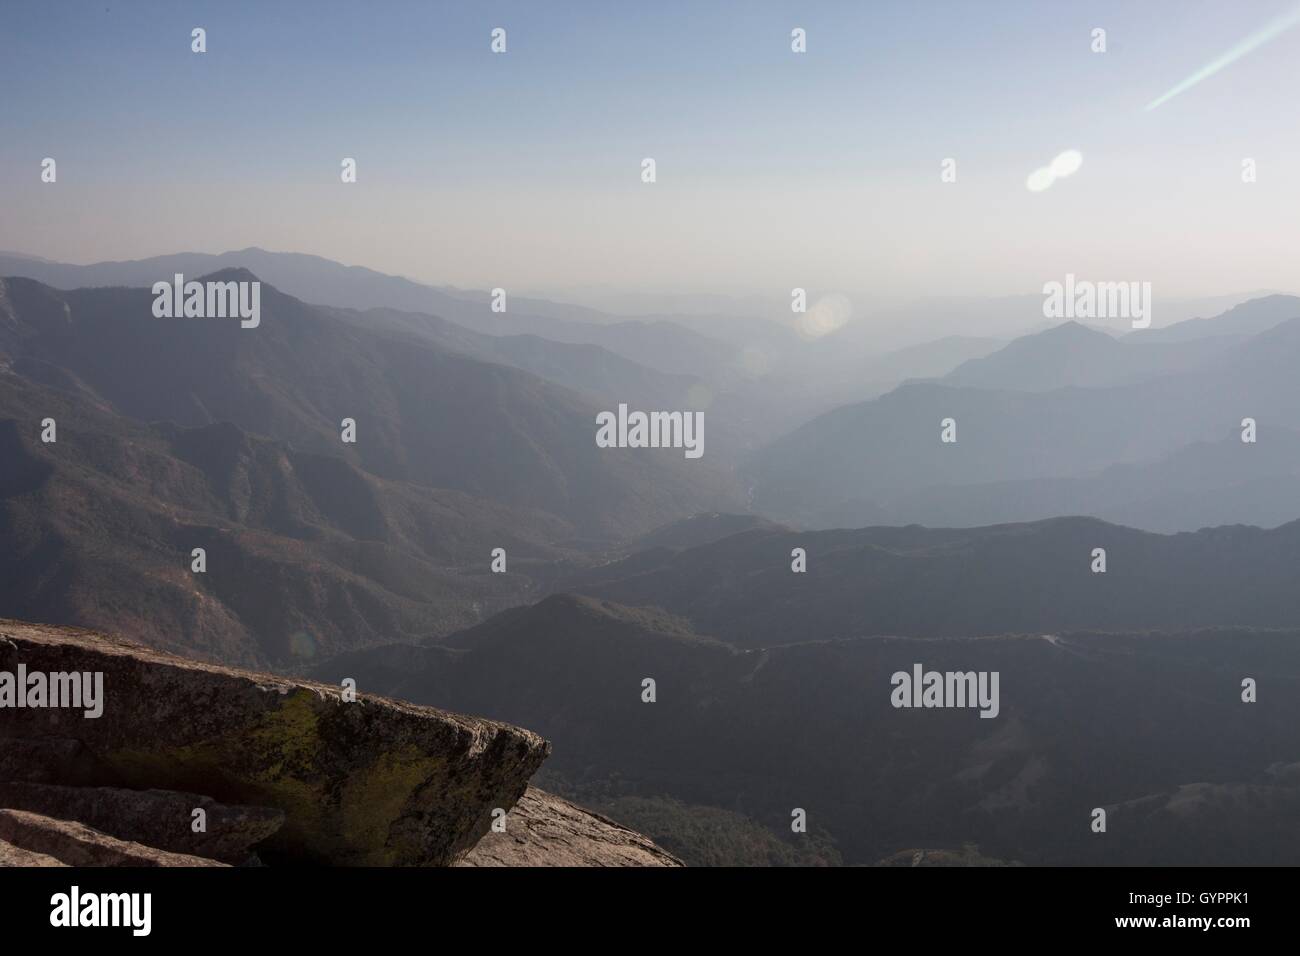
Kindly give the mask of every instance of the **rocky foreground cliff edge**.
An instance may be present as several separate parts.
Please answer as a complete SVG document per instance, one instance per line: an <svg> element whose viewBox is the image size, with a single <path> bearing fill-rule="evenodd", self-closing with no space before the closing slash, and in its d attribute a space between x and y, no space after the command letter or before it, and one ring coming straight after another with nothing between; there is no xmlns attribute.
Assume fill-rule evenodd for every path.
<svg viewBox="0 0 1300 956"><path fill-rule="evenodd" d="M551 745L533 732L506 724L344 690L333 686L186 660L106 634L76 628L0 620L0 842L0 864L21 865L378 865L681 865L641 835L536 790L520 802Z"/></svg>

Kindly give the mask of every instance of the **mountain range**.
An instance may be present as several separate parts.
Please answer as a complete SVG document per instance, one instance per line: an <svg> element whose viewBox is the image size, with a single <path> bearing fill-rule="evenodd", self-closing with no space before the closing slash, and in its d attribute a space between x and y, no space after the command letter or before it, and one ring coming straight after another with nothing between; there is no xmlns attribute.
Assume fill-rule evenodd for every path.
<svg viewBox="0 0 1300 956"><path fill-rule="evenodd" d="M690 863L895 863L915 851L979 862L1073 863L1282 862L1300 850L1286 822L1300 805L1296 566L1300 559L1299 298L1271 294L1208 318L1123 335L1074 322L1018 335L949 335L899 348L852 325L848 338L807 339L776 321L707 315L622 317L521 296L495 314L486 293L432 287L311 257L247 250L78 267L5 255L0 263L0 570L0 616L107 629L188 657L301 675L524 725L554 742L545 787L633 825ZM916 665L1000 673L1003 699L995 721L965 710L912 711L890 707L890 675ZM618 405L704 413L706 456L693 461L674 448L598 448L595 416ZM194 280L261 284L261 321L154 317L150 286L179 272ZM1111 813L1113 839L1098 839L1087 824L1095 807ZM1189 833L1230 832L1216 848L1188 849ZM1258 702L1242 701L1242 679L1259 680ZM810 818L806 835L790 831L795 808Z"/></svg>
<svg viewBox="0 0 1300 956"><path fill-rule="evenodd" d="M1136 514L1133 503L1147 494L1136 486L1127 496L1103 493L1117 465L1175 479L1150 494L1190 504L1166 509L1151 527L1190 529L1201 526L1191 503L1208 491L1262 513L1287 513L1293 500L1285 486L1267 490L1277 476L1295 473L1285 433L1297 424L1292 413L1300 398L1292 368L1300 355L1300 306L1294 316L1256 334L1167 343L1129 342L1071 324L1013 342L997 353L962 365L939 381L911 382L873 400L842 406L809 421L751 455L741 467L754 509L779 520L818 528L922 520L928 523L979 524L995 512L1001 520L1024 520L1080 513L1100 495L1108 514ZM1257 423L1256 443L1239 442L1237 468L1215 489L1206 489L1201 475L1168 467L1173 458L1193 446L1244 435L1247 417ZM1263 455L1251 454L1275 438L1284 446ZM977 502L967 513L958 504L967 499Z"/></svg>
<svg viewBox="0 0 1300 956"><path fill-rule="evenodd" d="M29 279L0 281L0 439L6 447L0 478L0 518L6 530L4 605L12 614L39 620L122 629L163 647L239 663L287 663L395 637L446 633L523 599L554 573L552 562L571 552L642 533L682 514L735 505L725 475L699 468L672 449L597 449L593 440L598 407L590 398L516 368L479 359L395 329L366 328L262 285L262 323L251 330L230 319L154 319L148 289L112 288L58 291ZM258 281L250 272L228 271L210 277L218 281ZM207 551L207 573L190 572L191 551ZM489 572L496 548L506 551L508 574ZM344 418L356 420L356 444L341 441ZM54 442L40 440L47 418L55 422Z"/></svg>
<svg viewBox="0 0 1300 956"><path fill-rule="evenodd" d="M616 449L605 455L594 444L596 406L575 393L509 367L486 363L408 335L357 327L263 284L261 326L248 330L229 320L154 319L148 289L112 288L60 292L28 280L9 279L0 302L0 348L10 369L20 377L70 390L125 417L143 421L167 420L186 427L225 421L309 451L337 455L380 477L466 491L516 507L544 509L568 519L585 534L646 530L678 514L684 501L706 508L727 502L725 481L683 461L680 451ZM252 273L236 270L212 274L201 281L259 281ZM352 445L341 443L341 421L355 419L359 438Z"/></svg>

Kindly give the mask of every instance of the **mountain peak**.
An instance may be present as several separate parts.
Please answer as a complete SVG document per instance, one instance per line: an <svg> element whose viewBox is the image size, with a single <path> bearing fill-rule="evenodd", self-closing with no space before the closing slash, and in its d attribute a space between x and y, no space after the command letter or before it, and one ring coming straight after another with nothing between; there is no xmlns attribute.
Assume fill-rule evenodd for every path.
<svg viewBox="0 0 1300 956"><path fill-rule="evenodd" d="M211 281L222 282L237 281L262 282L249 268L239 266L232 266L219 269L201 276L195 281L206 282ZM263 282L262 285L270 285Z"/></svg>
<svg viewBox="0 0 1300 956"><path fill-rule="evenodd" d="M1103 331L1075 320L1068 320L1027 338L1060 337L1087 338L1097 340L1102 339L1110 341L1115 341L1112 337Z"/></svg>
<svg viewBox="0 0 1300 956"><path fill-rule="evenodd" d="M947 384L981 387L1041 390L1088 382L1090 370L1111 365L1115 356L1124 350L1124 346L1107 333L1072 320L1042 331L1021 336L992 354L962 363L942 380Z"/></svg>

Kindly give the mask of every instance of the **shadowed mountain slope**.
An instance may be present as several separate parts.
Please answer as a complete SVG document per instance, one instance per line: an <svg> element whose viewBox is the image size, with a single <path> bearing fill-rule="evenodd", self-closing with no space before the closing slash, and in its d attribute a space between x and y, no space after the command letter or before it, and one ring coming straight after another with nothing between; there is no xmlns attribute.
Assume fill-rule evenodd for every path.
<svg viewBox="0 0 1300 956"><path fill-rule="evenodd" d="M14 616L128 631L153 645L230 662L287 664L365 643L446 633L528 597L550 573L542 565L561 555L552 543L571 538L572 528L551 515L516 510L454 491L374 478L339 458L298 451L288 444L251 436L228 423L185 429L171 424L139 425L61 394L0 373L0 529L6 544L0 564L0 608ZM512 574L487 573L493 547L507 548ZM42 443L40 422L48 416L57 422L57 441ZM193 548L206 550L206 573L191 571Z"/></svg>
<svg viewBox="0 0 1300 956"><path fill-rule="evenodd" d="M589 787L615 788L629 806L659 795L738 812L789 840L792 807L805 809L810 827L825 830L848 863L872 863L906 848L978 846L987 857L1049 864L1283 863L1300 854L1291 815L1299 804L1300 636L1295 630L1116 634L1070 632L977 638L855 638L740 652L685 632L679 619L561 594L527 609L514 609L455 638L456 647L378 647L328 662L316 671L325 680L353 676L361 686L419 701L444 700L536 728L554 742L549 767ZM974 708L903 709L891 706L892 674L920 662L927 670L999 672L999 712L983 720ZM1208 827L1228 827L1232 840L1187 843L1187 837ZM1254 675L1262 688L1258 704L1241 703L1241 679ZM1108 833L1100 839L1089 827L1093 807L1108 807ZM656 701L642 700L644 677L656 681Z"/></svg>
<svg viewBox="0 0 1300 956"><path fill-rule="evenodd" d="M915 526L813 532L757 529L683 551L656 550L579 573L559 586L625 605L654 606L692 622L698 630L742 647L760 647L862 635L955 636L1027 631L1182 629L1213 626L1287 627L1300 618L1300 593L1295 590L1293 568L1300 564L1300 520L1269 531L1234 525L1168 536L1137 531L1088 518L1059 518L1039 522L966 529L931 529ZM799 547L807 552L807 572L791 572L791 551ZM1106 573L1092 572L1095 548L1106 549Z"/></svg>

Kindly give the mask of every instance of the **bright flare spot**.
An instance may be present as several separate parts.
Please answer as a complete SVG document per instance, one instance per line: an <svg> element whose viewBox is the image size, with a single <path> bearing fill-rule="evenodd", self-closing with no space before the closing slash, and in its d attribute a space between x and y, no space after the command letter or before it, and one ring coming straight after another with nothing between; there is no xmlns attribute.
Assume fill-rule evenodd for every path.
<svg viewBox="0 0 1300 956"><path fill-rule="evenodd" d="M1076 150L1068 150L1055 157L1050 165L1051 172L1056 178L1069 177L1081 167L1083 158L1080 152Z"/></svg>
<svg viewBox="0 0 1300 956"><path fill-rule="evenodd" d="M1033 171L1026 180L1026 187L1032 192L1041 192L1046 190L1058 179L1068 177L1074 173L1081 167L1083 159L1082 154L1077 150L1067 150L1057 155L1048 166L1039 168Z"/></svg>
<svg viewBox="0 0 1300 956"><path fill-rule="evenodd" d="M1055 180L1055 176L1049 167L1041 167L1030 174L1026 183L1027 188L1032 192L1040 192L1045 190L1050 187Z"/></svg>
<svg viewBox="0 0 1300 956"><path fill-rule="evenodd" d="M806 338L817 339L836 331L848 323L851 317L853 309L851 301L844 294L834 293L821 298L799 318L799 331Z"/></svg>

